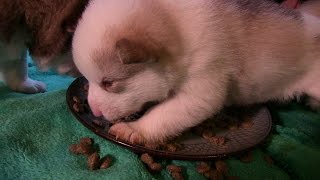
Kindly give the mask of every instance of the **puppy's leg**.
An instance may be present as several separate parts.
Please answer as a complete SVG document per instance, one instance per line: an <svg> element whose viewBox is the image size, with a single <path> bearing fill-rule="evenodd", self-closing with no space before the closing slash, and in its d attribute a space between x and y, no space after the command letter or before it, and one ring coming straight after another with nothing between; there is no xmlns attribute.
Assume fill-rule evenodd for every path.
<svg viewBox="0 0 320 180"><path fill-rule="evenodd" d="M109 132L117 137L117 138L128 141L132 143L155 143L163 141L169 138L174 137L180 134L184 131L199 124L219 111L223 106L226 95L226 87L222 82L212 84L212 82L205 80L206 82L202 80L193 80L193 83L188 83L188 87L186 87L180 92L170 99L155 107L137 121L128 123L119 123L112 126Z"/></svg>
<svg viewBox="0 0 320 180"><path fill-rule="evenodd" d="M3 72L4 80L8 87L15 91L29 94L34 93L44 92L46 88L46 85L42 82L30 79L27 75L28 74L26 57L26 53L18 53L17 52L16 57L9 56L10 58L14 58L7 61L4 65Z"/></svg>

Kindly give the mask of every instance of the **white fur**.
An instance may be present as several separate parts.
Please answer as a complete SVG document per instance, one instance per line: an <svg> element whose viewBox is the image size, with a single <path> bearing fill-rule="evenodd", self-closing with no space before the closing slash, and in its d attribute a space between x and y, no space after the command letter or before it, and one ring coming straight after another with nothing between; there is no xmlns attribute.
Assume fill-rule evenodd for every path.
<svg viewBox="0 0 320 180"><path fill-rule="evenodd" d="M320 101L320 84L318 80L320 76L320 43L317 44L314 37L320 34L320 20L304 13L302 26L295 18L265 12L252 20L251 25L246 20L245 11L240 11L233 5L234 1L226 2L222 0L190 0L186 1L178 0L129 0L125 1L109 0L92 0L85 12L76 30L73 42L73 52L75 63L82 74L88 79L90 84L89 95L89 104L96 115L102 115L112 121L128 115L138 110L146 101L161 100L160 104L156 106L135 122L115 124L110 131L121 138L131 141L145 141L149 142L160 141L176 135L187 129L196 125L217 112L226 105L243 105L266 102L272 100L286 100L305 93L313 97L315 101ZM97 52L114 53L114 45L117 39L132 29L120 29L125 25L133 22L143 30L137 36L147 34L158 41L168 49L171 55L164 59L159 59L160 63L145 64L146 69L131 77L123 80L125 90L120 93L108 92L101 87L101 79L108 73L117 74L117 69L112 69L112 63L104 69L99 66L93 56ZM167 96L172 89L176 92L174 96ZM131 20L132 15L137 18Z"/></svg>
<svg viewBox="0 0 320 180"><path fill-rule="evenodd" d="M28 77L27 63L25 41L25 34L23 31L19 31L10 41L9 43L0 42L0 71L2 76L1 80L3 80L11 89L19 92L28 93L35 93L44 92L46 88L45 84L39 81L33 80Z"/></svg>

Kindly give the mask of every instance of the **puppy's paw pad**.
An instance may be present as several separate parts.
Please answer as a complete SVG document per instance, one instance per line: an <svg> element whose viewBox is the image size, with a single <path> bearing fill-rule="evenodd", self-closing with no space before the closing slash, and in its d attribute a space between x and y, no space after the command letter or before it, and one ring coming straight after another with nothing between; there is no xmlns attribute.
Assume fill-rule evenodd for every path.
<svg viewBox="0 0 320 180"><path fill-rule="evenodd" d="M131 127L129 123L119 123L114 125L109 129L109 133L115 136L117 140L118 139L121 140L126 141L133 144L143 144L145 141L144 137L141 134Z"/></svg>
<svg viewBox="0 0 320 180"><path fill-rule="evenodd" d="M29 77L27 80L21 83L17 89L18 91L29 94L40 93L45 92L46 90L46 85L42 82L30 79Z"/></svg>

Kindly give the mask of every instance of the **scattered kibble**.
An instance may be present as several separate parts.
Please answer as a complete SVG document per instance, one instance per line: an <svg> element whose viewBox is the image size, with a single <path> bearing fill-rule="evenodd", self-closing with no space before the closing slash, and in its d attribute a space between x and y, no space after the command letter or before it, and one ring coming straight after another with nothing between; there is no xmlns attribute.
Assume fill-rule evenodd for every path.
<svg viewBox="0 0 320 180"><path fill-rule="evenodd" d="M108 157L103 157L105 158L101 159L101 162L100 169L106 169L110 167L112 162L112 159L111 158L107 156Z"/></svg>
<svg viewBox="0 0 320 180"><path fill-rule="evenodd" d="M217 145L225 145L226 141L226 138L222 136L213 136L215 137L210 137L212 138L208 139L209 142Z"/></svg>
<svg viewBox="0 0 320 180"><path fill-rule="evenodd" d="M150 170L153 171L161 171L162 167L162 165L158 163L154 162L153 158L149 155L149 154L145 153L141 155L140 160L147 165Z"/></svg>
<svg viewBox="0 0 320 180"><path fill-rule="evenodd" d="M92 154L88 157L87 161L87 165L90 170L94 170L98 169L98 168L100 164L100 157L98 153L96 152Z"/></svg>
<svg viewBox="0 0 320 180"><path fill-rule="evenodd" d="M170 174L174 180L183 180L184 178L182 172L182 167L174 165L168 165L166 169L167 169L167 170Z"/></svg>
<svg viewBox="0 0 320 180"><path fill-rule="evenodd" d="M152 164L154 161L153 159L149 154L145 153L143 154L142 154L140 158L142 162L143 162L148 165Z"/></svg>
<svg viewBox="0 0 320 180"><path fill-rule="evenodd" d="M77 96L73 96L73 98L72 98L74 103L80 103L81 102L79 98Z"/></svg>
<svg viewBox="0 0 320 180"><path fill-rule="evenodd" d="M204 130L202 133L202 137L205 139L209 139L215 136L215 135L212 130Z"/></svg>
<svg viewBox="0 0 320 180"><path fill-rule="evenodd" d="M201 174L203 174L209 171L210 171L210 165L208 163L204 162L200 162L197 166L197 172Z"/></svg>
<svg viewBox="0 0 320 180"><path fill-rule="evenodd" d="M104 169L106 169L110 167L112 162L112 159L111 158L107 156L103 158L100 161L100 156L96 150L94 146L94 142L92 138L86 137L82 138L81 138L78 144L71 144L69 147L69 151L74 154L79 155L86 155L87 157L87 166L89 170Z"/></svg>
<svg viewBox="0 0 320 180"><path fill-rule="evenodd" d="M171 143L164 145L166 146L166 150L172 152L176 152L182 149L184 147L180 144L176 143Z"/></svg>
<svg viewBox="0 0 320 180"><path fill-rule="evenodd" d="M162 165L159 163L155 163L155 162L151 164L150 163L149 168L150 170L155 171L157 172L162 170Z"/></svg>
<svg viewBox="0 0 320 180"><path fill-rule="evenodd" d="M215 166L217 170L218 171L224 174L225 175L226 175L228 171L228 167L226 163L227 162L221 161L223 160L219 160L215 162Z"/></svg>
<svg viewBox="0 0 320 180"><path fill-rule="evenodd" d="M83 113L84 112L84 108L83 105L82 105L78 103L74 103L73 106L73 110L78 113Z"/></svg>
<svg viewBox="0 0 320 180"><path fill-rule="evenodd" d="M173 172L177 173L181 173L182 171L182 167L174 165L169 165L168 164L167 169L170 173L175 173Z"/></svg>
<svg viewBox="0 0 320 180"><path fill-rule="evenodd" d="M102 122L99 120L95 119L91 122L94 124L100 127L103 127L104 126L103 122Z"/></svg>
<svg viewBox="0 0 320 180"><path fill-rule="evenodd" d="M243 121L240 126L241 128L245 128L246 129L251 128L254 124L252 120L246 120L248 121Z"/></svg>
<svg viewBox="0 0 320 180"><path fill-rule="evenodd" d="M89 146L93 145L93 139L88 137L85 137L80 139L80 144L89 145L91 145Z"/></svg>

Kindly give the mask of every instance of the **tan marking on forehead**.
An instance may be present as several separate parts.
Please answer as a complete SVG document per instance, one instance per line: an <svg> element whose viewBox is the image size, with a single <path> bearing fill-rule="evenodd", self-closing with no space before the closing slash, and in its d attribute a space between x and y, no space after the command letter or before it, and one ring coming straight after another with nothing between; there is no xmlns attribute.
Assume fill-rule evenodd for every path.
<svg viewBox="0 0 320 180"><path fill-rule="evenodd" d="M111 51L111 52L106 49L101 48L97 50L92 54L90 59L92 59L93 63L96 64L99 69L103 74L102 76L109 79L125 79L135 75L144 69L144 65L142 64L122 64L119 58L114 50Z"/></svg>

